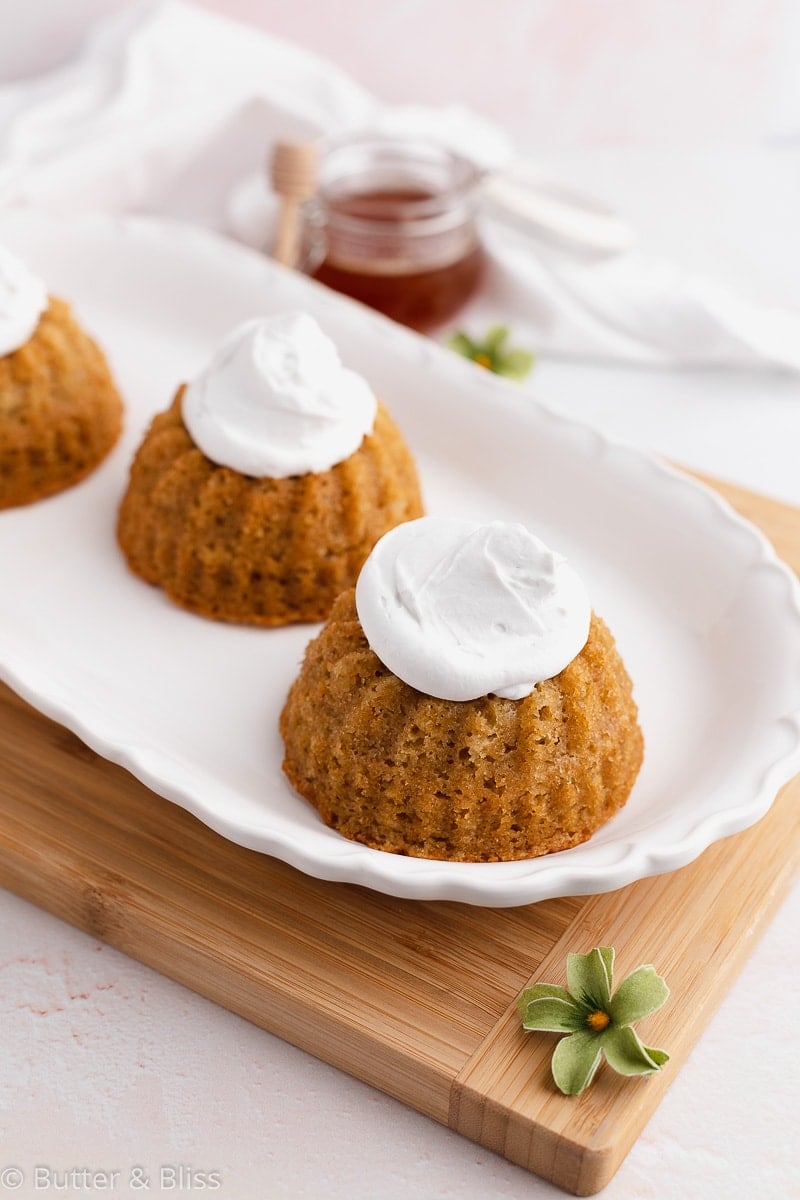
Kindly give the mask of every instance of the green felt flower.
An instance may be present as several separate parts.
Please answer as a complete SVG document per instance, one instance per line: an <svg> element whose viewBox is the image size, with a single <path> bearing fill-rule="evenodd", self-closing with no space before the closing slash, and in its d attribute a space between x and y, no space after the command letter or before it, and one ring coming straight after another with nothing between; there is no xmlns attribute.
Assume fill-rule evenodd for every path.
<svg viewBox="0 0 800 1200"><path fill-rule="evenodd" d="M454 350L496 374L521 381L529 373L534 361L534 355L527 351L507 348L506 343L510 331L504 326L496 324L488 330L482 341L476 341L464 332L457 332L449 340L448 345Z"/></svg>
<svg viewBox="0 0 800 1200"><path fill-rule="evenodd" d="M631 1027L633 1022L649 1015L665 1002L669 994L668 986L651 965L640 966L626 977L613 993L614 948L601 946L586 954L569 954L567 960L567 988L543 982L523 991L518 1002L525 1030L564 1033L570 1035L559 1040L552 1058L552 1072L556 1085L565 1094L580 1094L591 1082L604 1054L613 1070L626 1076L650 1074L661 1069L670 1057L665 1051L644 1046Z"/></svg>

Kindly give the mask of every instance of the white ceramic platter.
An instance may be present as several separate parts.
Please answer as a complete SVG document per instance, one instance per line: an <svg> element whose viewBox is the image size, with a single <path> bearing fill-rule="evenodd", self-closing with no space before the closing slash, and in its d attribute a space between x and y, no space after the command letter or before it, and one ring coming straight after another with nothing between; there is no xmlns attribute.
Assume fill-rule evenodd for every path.
<svg viewBox="0 0 800 1200"><path fill-rule="evenodd" d="M761 535L709 490L632 449L612 444L588 427L564 420L509 383L244 248L196 230L157 221L86 216L57 219L21 212L0 219L0 240L45 277L50 290L67 298L107 353L128 405L125 435L107 462L82 485L35 505L0 513L0 676L33 705L227 838L280 858L316 877L360 884L397 896L509 907L560 895L607 891L690 862L713 841L742 830L764 815L780 786L800 768L800 609L796 582ZM520 520L573 561L589 587L594 606L612 628L634 683L646 740L646 761L626 808L582 846L536 860L498 864L442 863L396 856L360 846L329 830L282 777L278 715L314 626L260 631L217 624L183 612L129 573L115 545L115 517L131 457L149 420L204 363L220 337L245 317L299 307L312 313L337 343L345 363L364 373L395 415L416 455L429 513Z"/></svg>

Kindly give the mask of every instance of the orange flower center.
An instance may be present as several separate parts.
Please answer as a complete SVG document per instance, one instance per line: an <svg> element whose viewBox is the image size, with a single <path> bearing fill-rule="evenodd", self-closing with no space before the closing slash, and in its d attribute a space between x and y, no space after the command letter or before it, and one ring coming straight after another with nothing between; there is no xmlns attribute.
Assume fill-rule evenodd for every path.
<svg viewBox="0 0 800 1200"><path fill-rule="evenodd" d="M605 1011L597 1010L588 1014L586 1018L586 1022L590 1029L596 1032L600 1032L607 1028L610 1023L610 1017Z"/></svg>
<svg viewBox="0 0 800 1200"><path fill-rule="evenodd" d="M485 353L478 353L474 359L475 363L483 367L488 368L491 366L491 358Z"/></svg>

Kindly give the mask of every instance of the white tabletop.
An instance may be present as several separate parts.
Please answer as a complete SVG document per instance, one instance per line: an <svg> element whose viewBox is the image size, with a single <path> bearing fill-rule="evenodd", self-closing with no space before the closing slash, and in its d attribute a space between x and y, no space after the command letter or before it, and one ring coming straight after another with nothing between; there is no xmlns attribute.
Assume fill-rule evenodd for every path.
<svg viewBox="0 0 800 1200"><path fill-rule="evenodd" d="M151 1178L150 1195L199 1193L203 1171L217 1195L235 1200L325 1195L331 1200L378 1196L400 1200L548 1197L564 1193L5 892L0 894L0 1003L3 1068L0 1072L0 1198L18 1179L2 1170L17 1166L27 1178L15 1194L80 1196L89 1191L83 1169L111 1171L108 1195L132 1196L131 1171L140 1166ZM552 170L621 209L661 251L735 286L757 301L800 308L800 140L771 141L768 113L723 112L718 92L734 103L741 46L714 66L715 100L698 85L677 105L678 128L646 145L641 114L626 127L612 97L599 115L616 59L636 52L632 32L621 49L599 40L595 108L587 84L569 93L577 104L544 148L529 145ZM656 1197L660 1200L797 1196L797 1113L800 1109L797 965L800 886L793 888L605 1194L607 1198ZM528 386L557 407L636 445L800 506L800 378L772 371L668 371L540 361ZM32 3L12 37L8 12L0 16L0 69L7 77L49 66L70 54L87 23L117 4L83 0L69 5ZM357 17L364 24L363 61L356 43L329 35L329 57L339 46L345 67L374 89L375 48L411 37L414 5L375 6L341 0L337 22ZM800 96L787 93L777 3L762 33L773 51L757 61L772 68L783 121L800 111ZM413 44L449 80L476 61L460 34L445 57L440 42ZM302 41L304 30L279 4L223 6ZM491 87L486 77L487 110L520 137L518 87ZM669 66L640 29L642 59L634 74L653 119L661 112L647 89L647 62L658 81ZM551 49L564 43L563 21L580 21L577 6L543 5ZM549 61L549 97L564 93L582 58L575 48L570 63ZM521 30L533 37L533 5L509 2L494 7ZM418 57L400 53L387 84L413 89ZM699 14L719 32L725 22L714 3L697 4L698 39L712 36ZM741 41L765 5L739 4ZM677 64L683 44L673 31L661 52ZM639 7L655 23L670 7L648 0ZM478 7L442 4L452 22ZM730 142L736 119L747 134L747 145ZM603 116L617 144L599 145ZM306 43L320 50L318 22Z"/></svg>

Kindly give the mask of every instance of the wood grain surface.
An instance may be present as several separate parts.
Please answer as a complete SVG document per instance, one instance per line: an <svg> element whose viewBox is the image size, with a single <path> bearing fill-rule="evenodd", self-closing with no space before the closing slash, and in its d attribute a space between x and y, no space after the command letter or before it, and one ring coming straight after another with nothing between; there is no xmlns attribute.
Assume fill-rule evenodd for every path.
<svg viewBox="0 0 800 1200"><path fill-rule="evenodd" d="M213 1000L577 1195L590 1195L606 1185L657 1105L795 874L800 856L799 779L785 787L766 817L750 830L713 845L693 865L601 896L562 898L512 909L487 909L452 903L399 900L358 887L315 880L278 861L230 843L111 764L0 685L0 884ZM580 1098L563 1097L552 1083L549 1067L554 1038L523 1033L515 1005L520 990L536 980L563 981L566 954L601 944L616 946L618 978L643 961L653 961L672 989L669 1003L640 1026L647 1043L668 1047L672 1057L662 1074L626 1081L606 1069ZM800 512L736 488L716 484L736 507L765 530L786 562L800 568Z"/></svg>

